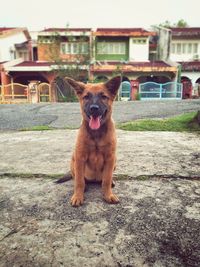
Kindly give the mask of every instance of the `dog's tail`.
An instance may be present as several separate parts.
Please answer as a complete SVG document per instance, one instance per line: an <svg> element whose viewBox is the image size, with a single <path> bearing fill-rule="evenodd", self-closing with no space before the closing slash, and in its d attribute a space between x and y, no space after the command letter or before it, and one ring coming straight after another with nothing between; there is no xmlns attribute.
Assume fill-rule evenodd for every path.
<svg viewBox="0 0 200 267"><path fill-rule="evenodd" d="M70 172L67 173L61 178L55 181L54 183L58 184L63 183L72 179L72 176Z"/></svg>

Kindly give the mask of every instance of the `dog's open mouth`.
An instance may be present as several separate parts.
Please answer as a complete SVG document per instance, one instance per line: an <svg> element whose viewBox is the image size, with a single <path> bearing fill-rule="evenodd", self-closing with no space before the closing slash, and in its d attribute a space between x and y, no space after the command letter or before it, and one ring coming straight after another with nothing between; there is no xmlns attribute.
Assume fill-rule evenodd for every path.
<svg viewBox="0 0 200 267"><path fill-rule="evenodd" d="M98 117L90 116L89 121L89 127L93 130L98 130L100 128L101 124L102 116L96 116Z"/></svg>

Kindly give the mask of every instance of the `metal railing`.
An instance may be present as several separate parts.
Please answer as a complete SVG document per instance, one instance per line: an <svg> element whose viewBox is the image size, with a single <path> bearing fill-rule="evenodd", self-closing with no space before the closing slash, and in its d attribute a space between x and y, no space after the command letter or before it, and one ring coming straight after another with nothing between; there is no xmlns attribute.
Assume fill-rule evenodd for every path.
<svg viewBox="0 0 200 267"><path fill-rule="evenodd" d="M174 82L170 82L162 84L153 82L147 82L139 85L139 92L141 99L182 99L182 89L183 91L182 84L180 83Z"/></svg>

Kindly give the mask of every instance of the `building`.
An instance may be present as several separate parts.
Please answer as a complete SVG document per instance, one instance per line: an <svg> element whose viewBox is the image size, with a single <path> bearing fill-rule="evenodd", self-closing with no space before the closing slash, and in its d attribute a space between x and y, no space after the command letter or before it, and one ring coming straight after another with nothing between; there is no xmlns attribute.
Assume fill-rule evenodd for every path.
<svg viewBox="0 0 200 267"><path fill-rule="evenodd" d="M84 82L92 82L105 81L115 75L122 75L122 84L120 93L123 99L136 100L141 84L147 86L140 93L146 98L151 96L156 98L167 97L167 94L162 93L160 84L173 83L175 85L170 84L170 92L176 89L176 83L178 72L177 66L164 58L159 59L158 54L159 49L158 34L154 31L150 31L140 28L100 28L93 30L90 28L49 28L37 33L31 33L32 39L30 39L30 34L27 42L32 45L28 49L30 57L26 61L24 57L18 58L17 53L14 60L1 63L1 82L8 97L14 97L15 89L11 88L5 89L5 85L9 84L18 83L28 86L30 82L35 89L40 83L50 84L48 91L52 95L51 100L56 101L66 97L66 87L59 78L63 76L70 76ZM18 89L20 95L23 95L24 87L20 90ZM34 102L40 101L40 95L35 98ZM172 93L168 94L172 98ZM173 97L178 96L173 93ZM35 40L37 35L37 44ZM168 55L168 52L162 55ZM48 95L46 93L41 95Z"/></svg>
<svg viewBox="0 0 200 267"><path fill-rule="evenodd" d="M200 92L198 93L200 86L200 28L194 27L187 27L185 28L171 28L172 35L171 46L171 60L179 63L181 68L181 80L186 91L187 96L185 97L190 97L194 95L200 94Z"/></svg>
<svg viewBox="0 0 200 267"><path fill-rule="evenodd" d="M92 72L94 79L99 77L101 75L107 76L111 76L113 72L120 70L125 77L130 80L137 80L139 83L149 81L164 82L174 80L176 76L176 68L172 67L167 63L162 61L150 60L150 55L152 51L152 47L150 43L150 38L156 36L156 32L147 31L141 28L112 29L108 28L102 28L96 30L93 34L95 38L95 63L92 67Z"/></svg>
<svg viewBox="0 0 200 267"><path fill-rule="evenodd" d="M13 60L18 58L22 58L25 60L32 60L32 52L30 43L31 37L27 29L25 28L9 28L3 27L5 28L0 28L0 62L3 62Z"/></svg>

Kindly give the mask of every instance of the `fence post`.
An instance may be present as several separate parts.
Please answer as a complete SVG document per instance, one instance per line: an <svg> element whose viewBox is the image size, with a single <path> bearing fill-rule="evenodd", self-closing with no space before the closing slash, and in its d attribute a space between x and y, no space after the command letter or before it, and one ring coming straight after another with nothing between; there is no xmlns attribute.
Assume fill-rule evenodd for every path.
<svg viewBox="0 0 200 267"><path fill-rule="evenodd" d="M6 101L5 100L4 93L4 85L2 83L2 102Z"/></svg>
<svg viewBox="0 0 200 267"><path fill-rule="evenodd" d="M139 84L139 91L138 92L141 97L141 84Z"/></svg>
<svg viewBox="0 0 200 267"><path fill-rule="evenodd" d="M11 90L12 98L14 101L14 86L13 81L12 79L11 86Z"/></svg>
<svg viewBox="0 0 200 267"><path fill-rule="evenodd" d="M51 97L52 99L51 95L52 91L51 84L49 84L49 102L51 102Z"/></svg>
<svg viewBox="0 0 200 267"><path fill-rule="evenodd" d="M162 97L162 84L160 84L160 100Z"/></svg>
<svg viewBox="0 0 200 267"><path fill-rule="evenodd" d="M178 83L176 83L178 82L174 83L175 88L174 93L175 91L175 98L178 98L178 91L179 93L178 87Z"/></svg>
<svg viewBox="0 0 200 267"><path fill-rule="evenodd" d="M181 93L181 98L182 100L183 92L183 84L181 83L179 84Z"/></svg>

